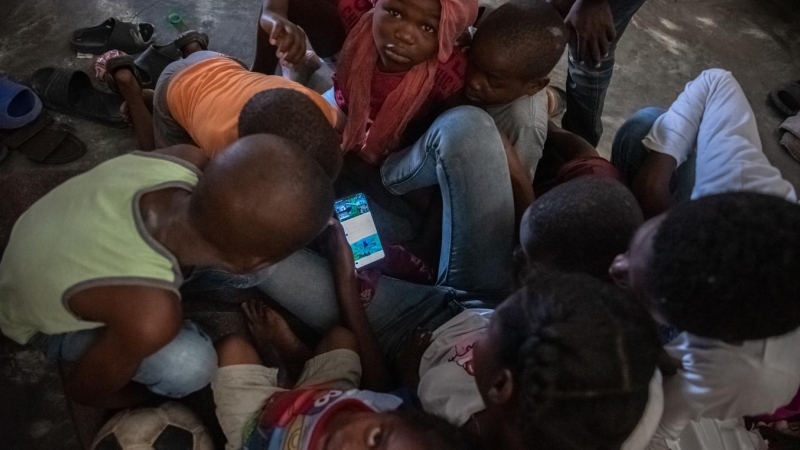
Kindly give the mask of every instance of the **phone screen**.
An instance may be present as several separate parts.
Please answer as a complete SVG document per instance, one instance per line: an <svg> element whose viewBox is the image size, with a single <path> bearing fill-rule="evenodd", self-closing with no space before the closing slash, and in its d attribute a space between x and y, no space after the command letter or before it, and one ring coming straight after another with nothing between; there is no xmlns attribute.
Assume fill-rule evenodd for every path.
<svg viewBox="0 0 800 450"><path fill-rule="evenodd" d="M385 256L366 198L363 192L349 197L335 201L335 210L344 230L348 242L353 252L356 268L360 268L379 260Z"/></svg>

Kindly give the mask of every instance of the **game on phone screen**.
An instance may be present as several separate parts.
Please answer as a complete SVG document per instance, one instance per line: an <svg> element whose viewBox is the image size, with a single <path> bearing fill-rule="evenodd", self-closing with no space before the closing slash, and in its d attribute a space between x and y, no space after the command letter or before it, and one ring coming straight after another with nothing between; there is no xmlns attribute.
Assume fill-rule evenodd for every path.
<svg viewBox="0 0 800 450"><path fill-rule="evenodd" d="M353 252L356 268L361 268L381 259L385 256L365 195L360 193L353 196L335 201L335 210L344 230L348 242Z"/></svg>

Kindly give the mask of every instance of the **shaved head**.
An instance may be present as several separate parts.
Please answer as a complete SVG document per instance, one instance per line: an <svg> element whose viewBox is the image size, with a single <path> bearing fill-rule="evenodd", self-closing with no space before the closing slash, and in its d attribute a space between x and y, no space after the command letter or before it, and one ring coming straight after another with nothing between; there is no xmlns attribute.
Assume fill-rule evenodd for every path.
<svg viewBox="0 0 800 450"><path fill-rule="evenodd" d="M325 226L332 213L334 195L329 178L322 168L293 142L275 135L257 134L239 139L209 163L193 193L190 206L190 216L194 225L203 237L218 250L224 259L246 272L249 260L260 259L264 262L275 263L308 244Z"/></svg>

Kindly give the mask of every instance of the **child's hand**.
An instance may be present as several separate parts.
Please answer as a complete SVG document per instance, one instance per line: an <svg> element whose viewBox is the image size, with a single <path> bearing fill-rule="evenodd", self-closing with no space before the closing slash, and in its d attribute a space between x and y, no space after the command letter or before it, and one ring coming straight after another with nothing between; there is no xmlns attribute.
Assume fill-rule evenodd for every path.
<svg viewBox="0 0 800 450"><path fill-rule="evenodd" d="M326 229L321 234L319 238L322 253L331 263L334 267L335 272L344 270L355 274L355 265L352 250L348 242L342 226L340 222L334 218L331 218Z"/></svg>
<svg viewBox="0 0 800 450"><path fill-rule="evenodd" d="M271 44L277 47L276 56L281 60L281 64L287 67L292 67L302 61L306 53L306 35L302 28L294 24L284 17L265 10L260 19L260 26L270 35L269 39Z"/></svg>
<svg viewBox="0 0 800 450"><path fill-rule="evenodd" d="M608 56L610 44L616 36L616 32L610 6L606 0L577 0L574 4L565 18L565 24L571 32L570 44L575 50L575 57L577 62L586 65L590 64L596 68L600 66L602 59Z"/></svg>

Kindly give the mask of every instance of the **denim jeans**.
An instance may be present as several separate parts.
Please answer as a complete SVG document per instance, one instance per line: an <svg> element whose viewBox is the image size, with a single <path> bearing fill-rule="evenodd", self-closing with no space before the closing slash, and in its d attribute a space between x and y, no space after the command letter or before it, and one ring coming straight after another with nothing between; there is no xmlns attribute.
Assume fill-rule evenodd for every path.
<svg viewBox="0 0 800 450"><path fill-rule="evenodd" d="M611 10L616 31L616 37L609 45L608 56L601 61L600 67L595 68L589 60L585 66L576 60L577 56L576 49L570 46L569 51L566 87L567 98L566 111L562 119L562 128L581 136L596 147L603 133L603 126L601 120L605 96L613 74L616 47L632 18L645 0L608 0Z"/></svg>
<svg viewBox="0 0 800 450"><path fill-rule="evenodd" d="M180 290L183 293L199 291L219 290L228 288L237 289L246 289L258 286L263 282L267 275L265 269L254 273L242 274L237 274L213 267L199 267L193 269L188 275Z"/></svg>
<svg viewBox="0 0 800 450"><path fill-rule="evenodd" d="M216 372L217 366L217 357L211 339L192 322L185 321L178 335L166 346L143 360L132 380L140 383L156 394L172 398L180 398L201 389L210 383ZM103 331L102 327L93 329L52 335L37 334L32 343L42 351L50 361L76 362L100 336Z"/></svg>
<svg viewBox="0 0 800 450"><path fill-rule="evenodd" d="M414 145L389 157L382 167L382 179L387 189L394 194L402 194L425 186L440 185L443 198L443 238L438 280L436 286L419 285L387 277L379 278L373 299L366 309L366 313L383 351L390 361L394 360L406 336L416 328L434 330L464 309L470 307L486 307L488 302L504 299L512 287L512 254L515 241L513 198L507 164L500 135L490 116L483 110L472 107L459 107L443 113ZM338 322L339 314L331 267L326 259L308 250L301 250L267 270L266 280L260 287L264 292L317 331L323 332Z"/></svg>
<svg viewBox="0 0 800 450"><path fill-rule="evenodd" d="M643 145L642 141L650 131L655 122L666 110L656 107L648 107L638 111L627 120L619 129L613 141L611 163L622 172L629 186L640 169L649 150ZM692 153L683 164L678 167L670 182L670 191L676 201L682 201L689 200L695 183L696 159L696 153Z"/></svg>

